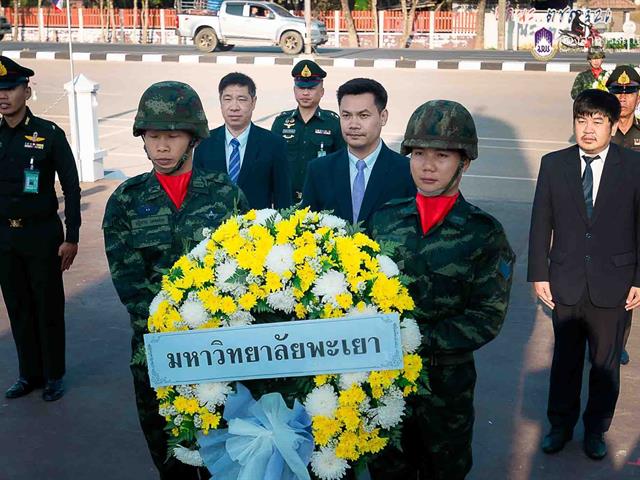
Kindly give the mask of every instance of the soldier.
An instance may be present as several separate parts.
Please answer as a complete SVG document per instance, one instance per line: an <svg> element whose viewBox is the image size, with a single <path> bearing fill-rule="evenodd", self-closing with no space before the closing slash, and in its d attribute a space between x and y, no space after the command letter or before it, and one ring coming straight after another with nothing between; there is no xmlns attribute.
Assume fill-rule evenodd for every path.
<svg viewBox="0 0 640 480"><path fill-rule="evenodd" d="M500 223L490 215L466 201L459 191L461 176L478 153L476 128L470 113L461 105L453 101L435 100L421 105L410 118L400 152L410 155L411 174L418 190L417 197L392 200L375 214L372 222L374 238L379 241L391 241L400 245L395 255L404 273L415 280L409 288L419 313L417 319L424 337L421 353L429 382L428 393L408 402L413 414L405 420L402 442L403 452L392 450L370 466L373 478L402 479L459 480L466 476L472 465L471 443L474 418L473 400L476 377L473 352L492 340L500 330L507 311L515 257Z"/></svg>
<svg viewBox="0 0 640 480"><path fill-rule="evenodd" d="M588 52L587 58L590 68L578 74L576 77L571 90L571 98L574 99L583 91L588 89L595 88L606 90L607 72L602 68L602 64L605 57L605 52L601 49L590 49Z"/></svg>
<svg viewBox="0 0 640 480"><path fill-rule="evenodd" d="M193 150L197 143L208 136L207 120L199 97L190 86L179 82L170 81L153 84L142 95L133 127L133 136L142 136L145 151L153 166L153 171L128 179L116 189L107 203L103 225L106 252L114 285L122 302L128 310L133 330L131 367L136 395L139 418L154 462L160 473L160 479L186 479L209 478L205 472L180 463L167 452L167 436L164 431L165 419L159 415L156 395L149 383L144 351L143 334L148 332L147 325L150 303L160 288L163 273L181 256L203 239L202 227L215 228L236 208L242 211L247 209L247 200L225 173L207 172L192 168Z"/></svg>
<svg viewBox="0 0 640 480"><path fill-rule="evenodd" d="M333 111L320 109L319 103L324 94L323 81L327 74L319 65L310 60L302 60L295 65L291 72L294 79L294 95L298 105L297 109L284 111L277 116L271 128L272 133L283 137L287 143L289 167L292 179L293 197L295 202L300 201L308 162L315 158L327 155L345 147L345 143L341 133L339 116Z"/></svg>
<svg viewBox="0 0 640 480"><path fill-rule="evenodd" d="M74 157L63 131L56 124L33 115L26 103L30 96L29 78L35 73L4 56L0 56L0 158L2 165L0 172L0 282L17 350L19 366L19 379L6 392L5 397L12 399L24 396L44 384L43 400L56 401L64 395L63 377L65 372L65 338L63 272L71 267L77 253L81 220L80 211L80 186ZM54 184L57 173L64 194L66 235L57 214L58 202Z"/></svg>

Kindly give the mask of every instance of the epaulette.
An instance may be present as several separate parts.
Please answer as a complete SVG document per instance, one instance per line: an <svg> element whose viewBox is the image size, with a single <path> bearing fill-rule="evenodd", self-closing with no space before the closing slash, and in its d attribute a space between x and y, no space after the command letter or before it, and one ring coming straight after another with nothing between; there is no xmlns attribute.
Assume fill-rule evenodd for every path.
<svg viewBox="0 0 640 480"><path fill-rule="evenodd" d="M147 172L137 175L126 180L117 187L116 192L121 193L128 189L144 183L147 181L152 172Z"/></svg>
<svg viewBox="0 0 640 480"><path fill-rule="evenodd" d="M495 230L496 229L502 231L503 227L501 223L493 216L480 208L472 204L469 204L469 211L470 215L473 219L482 223Z"/></svg>
<svg viewBox="0 0 640 480"><path fill-rule="evenodd" d="M276 118L278 118L284 116L288 116L292 114L295 110L296 109L294 109L290 110L283 111L279 114L278 114Z"/></svg>
<svg viewBox="0 0 640 480"><path fill-rule="evenodd" d="M334 118L339 120L340 118L340 116L335 112L328 110L323 110L323 112L325 112L331 116L335 117Z"/></svg>

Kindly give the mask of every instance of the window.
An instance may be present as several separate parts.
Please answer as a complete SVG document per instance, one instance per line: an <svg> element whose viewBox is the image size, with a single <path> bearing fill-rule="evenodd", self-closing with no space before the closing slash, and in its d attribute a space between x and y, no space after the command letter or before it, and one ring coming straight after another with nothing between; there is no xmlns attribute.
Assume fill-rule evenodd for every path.
<svg viewBox="0 0 640 480"><path fill-rule="evenodd" d="M244 5L242 4L226 4L226 13L230 15L241 16L243 15L243 11Z"/></svg>

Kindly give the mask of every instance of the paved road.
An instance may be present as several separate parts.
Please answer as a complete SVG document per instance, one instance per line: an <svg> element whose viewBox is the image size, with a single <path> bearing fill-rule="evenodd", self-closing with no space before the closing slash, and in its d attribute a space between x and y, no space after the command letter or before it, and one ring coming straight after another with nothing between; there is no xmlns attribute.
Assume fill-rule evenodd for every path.
<svg viewBox="0 0 640 480"><path fill-rule="evenodd" d="M549 314L533 302L530 287L525 283L527 240L531 198L540 155L569 144L571 108L568 92L574 75L548 72L543 78L531 72L389 71L359 68L356 74L376 78L388 88L390 119L383 132L386 141L396 149L410 112L420 103L433 98L452 98L465 104L475 116L481 138L480 158L472 164L462 188L466 196L502 221L518 258L509 314L500 337L479 352L473 470L468 480L640 480L640 329L636 326L630 338L631 363L622 369L622 394L609 437L610 456L602 462L589 461L580 450L581 427L563 453L551 457L541 454L537 445L546 429L545 407L553 338ZM79 255L73 269L64 276L67 295L68 393L62 401L46 405L36 393L16 401L0 400L0 480L153 480L155 476L136 417L128 364L130 332L126 312L118 302L107 272L100 228L105 202L120 180L105 180L83 186L83 225ZM254 77L258 84L258 101L254 119L268 127L276 113L292 104L289 69L283 66L143 64L136 63L76 62L77 71L100 83L99 111L100 145L109 151L106 166L114 175L133 175L149 168L139 140L131 136L132 120L140 93L153 81L175 79L190 82L201 93L211 126L221 122L215 88L220 77L234 67ZM35 113L44 112L64 128L68 127L66 99L60 96L68 74L66 61L24 61L36 70L37 100L30 102ZM4 308L0 309L0 387L11 384L16 374L15 353ZM334 93L338 85L355 74L347 69L331 68L326 83L326 107L335 108Z"/></svg>
<svg viewBox="0 0 640 480"><path fill-rule="evenodd" d="M532 61L531 53L524 51L468 50L389 49L377 49L357 48L353 49L319 48L319 54L325 58L389 59L426 60L439 60L462 61L467 60L498 61ZM176 54L194 54L199 53L193 45L143 45L121 44L75 43L73 51L95 53L151 53ZM67 47L65 43L5 42L0 43L1 50L55 51L66 51ZM278 56L286 57L278 47L237 47L228 52L216 52L210 55L222 56L227 55ZM607 55L607 61L613 63L640 63L640 52L620 52ZM560 53L551 61L556 62L582 62L586 59L583 51L573 53Z"/></svg>

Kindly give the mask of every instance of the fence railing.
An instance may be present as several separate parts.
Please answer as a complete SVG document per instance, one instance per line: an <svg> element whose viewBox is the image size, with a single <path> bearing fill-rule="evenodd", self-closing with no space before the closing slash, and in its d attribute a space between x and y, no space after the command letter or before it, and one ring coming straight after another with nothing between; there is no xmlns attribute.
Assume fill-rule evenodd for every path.
<svg viewBox="0 0 640 480"><path fill-rule="evenodd" d="M428 33L431 29L430 21L433 17L433 32L438 33L465 33L472 34L476 32L476 12L447 12L437 11L432 17L428 11L418 11L416 15L413 26L413 33ZM107 11L103 10L101 19L100 8L71 8L71 15L72 27L98 28L107 24L109 15ZM17 21L14 17L13 8L5 7L4 14L12 25L17 25L21 27L39 27L38 9L34 7L23 7L19 8ZM43 27L67 27L66 10L58 11L52 8L42 8ZM403 16L401 11L386 10L383 16L383 31L388 32L401 32L403 28ZM373 14L369 11L352 11L356 29L361 33L371 32L375 31ZM133 9L114 9L115 27L132 28L134 24L134 14ZM336 11L324 11L316 13L317 18L325 23L329 31L336 30ZM165 28L177 28L177 12L173 9L164 9ZM161 9L149 9L149 28L161 28ZM346 21L342 12L338 12L338 31L347 31ZM142 10L138 10L137 14L138 18L136 24L139 29L142 24Z"/></svg>

